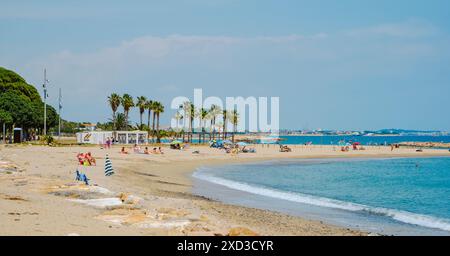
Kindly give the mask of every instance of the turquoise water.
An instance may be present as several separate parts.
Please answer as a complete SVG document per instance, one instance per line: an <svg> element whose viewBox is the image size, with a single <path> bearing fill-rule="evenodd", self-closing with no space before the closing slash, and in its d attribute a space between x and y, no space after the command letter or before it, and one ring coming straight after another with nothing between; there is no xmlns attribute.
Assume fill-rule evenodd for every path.
<svg viewBox="0 0 450 256"><path fill-rule="evenodd" d="M366 214L384 218L395 222L435 229L450 231L450 157L434 158L407 158L364 160L306 160L282 161L225 166L212 168L203 168L193 175L198 178L233 189L255 194L269 198L353 212L362 212Z"/></svg>
<svg viewBox="0 0 450 256"><path fill-rule="evenodd" d="M391 144L403 142L437 142L450 143L450 136L279 136L283 139L282 144L303 144L311 142L315 145L325 145L338 144L342 140L346 142L359 142L365 145L378 145Z"/></svg>
<svg viewBox="0 0 450 256"><path fill-rule="evenodd" d="M352 142L359 142L364 145L378 145L391 144L403 142L437 142L450 143L450 136L279 136L283 139L281 143L284 144L290 144L301 145L307 143L311 143L315 145L337 145L339 141ZM194 135L193 143L198 143L198 137ZM162 139L162 143L168 143L172 140L168 139Z"/></svg>

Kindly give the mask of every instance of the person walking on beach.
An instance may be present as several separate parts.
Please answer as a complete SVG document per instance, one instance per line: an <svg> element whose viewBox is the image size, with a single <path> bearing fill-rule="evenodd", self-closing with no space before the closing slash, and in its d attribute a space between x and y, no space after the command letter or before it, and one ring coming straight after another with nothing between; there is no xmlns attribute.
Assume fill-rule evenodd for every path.
<svg viewBox="0 0 450 256"><path fill-rule="evenodd" d="M108 137L106 141L106 148L109 149L111 148L111 139Z"/></svg>

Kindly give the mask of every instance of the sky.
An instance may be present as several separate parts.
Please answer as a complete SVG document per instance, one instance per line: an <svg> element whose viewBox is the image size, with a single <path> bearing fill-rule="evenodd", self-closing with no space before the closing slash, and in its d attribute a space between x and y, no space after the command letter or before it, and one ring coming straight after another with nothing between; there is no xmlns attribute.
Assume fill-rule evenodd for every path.
<svg viewBox="0 0 450 256"><path fill-rule="evenodd" d="M49 103L56 107L59 87L63 92L63 118L75 121L105 122L112 116L106 97L113 92L146 97L164 102L167 111L162 115L162 124L168 124L175 111L170 109L170 101L177 96L193 97L193 88L202 88L204 96L233 97L280 97L280 127L287 129L326 129L369 130L391 128L450 131L449 107L450 95L450 0L365 0L286 0L282 1L256 0L240 0L90 1L38 1L2 0L0 15L0 66L14 70L42 92L43 68L47 69L49 81ZM132 122L138 122L139 117L136 108L131 114Z"/></svg>

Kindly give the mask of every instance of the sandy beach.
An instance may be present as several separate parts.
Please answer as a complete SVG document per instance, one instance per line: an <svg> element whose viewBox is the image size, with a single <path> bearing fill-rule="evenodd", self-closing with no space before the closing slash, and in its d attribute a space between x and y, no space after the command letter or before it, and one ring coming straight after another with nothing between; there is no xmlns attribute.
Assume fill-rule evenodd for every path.
<svg viewBox="0 0 450 256"><path fill-rule="evenodd" d="M450 156L449 150L425 149L421 153L412 148L400 148L393 151L388 147L368 147L362 151L341 152L332 146L292 146L293 152L287 153L280 153L277 146L266 147L256 146L257 153L232 155L204 146L194 146L185 150L173 150L163 146L164 154L119 154L120 148L102 149L97 146L66 146L56 147L29 145L1 145L0 153L0 235L367 235L367 233L335 226L320 222L268 211L224 204L201 197L192 194L192 183L191 174L198 166L294 158L405 157ZM76 155L81 152L91 152L97 161L97 166L78 166ZM104 174L105 154L111 159L116 174L108 178ZM91 185L87 186L75 180L75 172L77 168L89 177ZM200 154L193 154L197 149Z"/></svg>

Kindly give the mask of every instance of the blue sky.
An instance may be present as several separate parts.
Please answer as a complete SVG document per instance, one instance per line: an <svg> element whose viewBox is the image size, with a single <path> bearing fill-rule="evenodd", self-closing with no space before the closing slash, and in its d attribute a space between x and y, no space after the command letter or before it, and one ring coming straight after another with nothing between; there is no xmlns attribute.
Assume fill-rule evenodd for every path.
<svg viewBox="0 0 450 256"><path fill-rule="evenodd" d="M164 102L167 109L172 98L178 96L192 97L194 88L203 88L204 96L280 96L280 127L296 129L369 129L394 128L450 130L449 108L450 84L450 1L442 0L421 1L415 0L378 1L344 0L313 1L221 0L115 1L11 1L2 1L0 16L0 65L15 70L36 86L42 84L42 69L47 66L51 84L49 101L56 106L58 88L62 87L64 95L64 118L79 121L106 121L111 115L105 99L110 92L129 93L135 96L144 95ZM162 119L167 124L172 113L169 109ZM132 116L134 123L139 119L135 110Z"/></svg>

